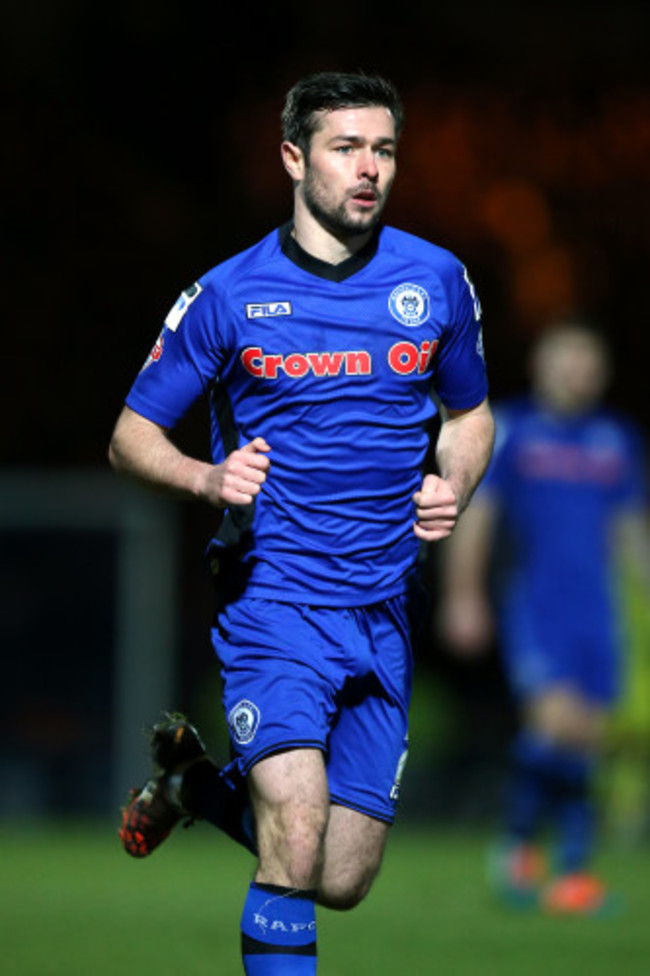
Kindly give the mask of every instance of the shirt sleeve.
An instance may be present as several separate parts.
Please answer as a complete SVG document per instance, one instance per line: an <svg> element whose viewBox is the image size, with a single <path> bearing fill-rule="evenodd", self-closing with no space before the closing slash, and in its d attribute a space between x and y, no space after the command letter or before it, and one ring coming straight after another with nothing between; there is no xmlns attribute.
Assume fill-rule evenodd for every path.
<svg viewBox="0 0 650 976"><path fill-rule="evenodd" d="M451 287L451 321L439 348L434 376L434 384L437 394L444 405L452 409L464 409L478 405L488 394L488 385L483 345L481 306L466 268L459 263L454 271Z"/></svg>
<svg viewBox="0 0 650 976"><path fill-rule="evenodd" d="M614 488L614 504L623 509L638 511L646 509L648 501L648 493L647 460L644 440L640 430L631 422L623 420L621 430L624 447L622 453L622 467L621 476Z"/></svg>
<svg viewBox="0 0 650 976"><path fill-rule="evenodd" d="M160 334L126 398L127 405L137 413L164 427L173 427L200 396L206 393L218 377L224 357L225 346L220 319L217 295L211 289L198 282L181 294L167 316Z"/></svg>

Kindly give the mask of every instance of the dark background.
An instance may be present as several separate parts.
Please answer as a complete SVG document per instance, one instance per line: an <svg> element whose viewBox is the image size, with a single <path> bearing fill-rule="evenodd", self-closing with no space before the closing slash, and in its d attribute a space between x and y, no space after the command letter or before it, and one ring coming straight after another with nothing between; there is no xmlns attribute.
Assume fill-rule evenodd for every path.
<svg viewBox="0 0 650 976"><path fill-rule="evenodd" d="M575 309L596 315L612 337L619 373L614 393L624 405L647 420L644 382L650 209L650 15L645 4L405 4L355 13L347 3L234 5L163 0L91 5L74 0L13 2L2 15L3 149L4 390L11 421L2 425L0 455L6 464L103 465L106 441L122 400L178 292L215 263L259 238L289 214L290 190L279 161L279 117L285 92L306 70L363 68L389 75L401 89L408 113L398 176L388 220L451 248L469 265L483 302L494 396L522 379L521 347L550 317Z"/></svg>
<svg viewBox="0 0 650 976"><path fill-rule="evenodd" d="M610 398L647 428L647 268L650 251L650 16L645 3L561 4L411 3L360 7L346 3L238 5L160 0L93 5L74 0L6 2L1 21L2 122L3 422L0 428L0 460L4 468L106 468L106 444L125 395L178 293L214 264L260 238L289 215L291 191L279 160L279 117L285 93L298 77L313 70L360 68L389 76L402 91L407 118L388 221L454 250L467 263L482 300L492 395L495 399L524 383L527 344L555 317L584 313L600 324L609 336L616 370ZM441 677L456 706L464 753L497 750L512 720L495 659L473 666L453 664L429 645L422 650L423 667ZM211 514L187 505L179 591L182 596L180 704L194 706L211 663L207 641L210 597L202 572L201 549L211 527ZM181 426L185 445L206 452L206 409L198 406ZM98 585L97 575L74 584L88 621L100 618L82 589ZM107 640L87 626L88 639L97 647ZM49 642L66 654L63 636L54 634ZM6 566L19 556L5 545Z"/></svg>

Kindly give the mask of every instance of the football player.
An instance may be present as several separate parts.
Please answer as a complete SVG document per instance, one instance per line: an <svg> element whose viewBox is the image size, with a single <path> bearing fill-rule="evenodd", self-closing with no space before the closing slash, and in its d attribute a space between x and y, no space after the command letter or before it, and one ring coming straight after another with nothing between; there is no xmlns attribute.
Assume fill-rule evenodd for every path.
<svg viewBox="0 0 650 976"><path fill-rule="evenodd" d="M622 662L621 623L614 572L621 542L643 567L644 511L643 455L639 433L629 421L601 404L610 373L610 355L601 335L583 323L567 321L545 331L532 352L532 393L499 405L497 410L497 445L485 479L456 532L444 548L442 619L446 640L458 653L475 654L491 641L493 609L496 605L496 634L506 672L520 709L521 725L512 748L504 844L495 854L494 877L502 894L517 902L541 903L549 912L586 914L603 910L608 901L607 889L591 868L595 836L594 775L603 744L607 718L619 692ZM558 842L552 880L546 881L546 859L536 842L548 821L555 825Z"/></svg>
<svg viewBox="0 0 650 976"><path fill-rule="evenodd" d="M293 217L258 243L212 269L183 293L169 313L151 356L135 381L114 431L109 454L117 470L178 495L203 500L225 515L210 546L219 603L212 639L223 677L223 697L235 758L224 771L213 766L194 727L174 715L153 731L154 776L125 808L121 837L127 852L147 855L184 815L208 819L254 850L259 861L242 914L242 949L246 973L313 973L316 965L315 903L340 909L353 907L364 897L377 873L395 811L407 747L407 720L412 672L411 636L416 600L415 567L420 545L444 538L452 531L486 467L494 438L482 346L480 306L467 272L459 259L440 247L383 224L383 212L396 173L396 154L403 116L399 97L390 82L361 74L325 73L305 77L289 92L283 112L282 160L294 189ZM212 459L188 457L169 433L194 400L207 396L212 416ZM437 472L422 472L434 407L433 389L446 410L437 445Z"/></svg>

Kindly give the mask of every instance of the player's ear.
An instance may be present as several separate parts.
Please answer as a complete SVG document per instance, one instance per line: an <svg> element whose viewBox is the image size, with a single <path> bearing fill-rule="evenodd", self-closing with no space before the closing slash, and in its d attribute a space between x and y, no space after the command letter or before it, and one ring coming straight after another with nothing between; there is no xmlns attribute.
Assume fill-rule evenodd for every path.
<svg viewBox="0 0 650 976"><path fill-rule="evenodd" d="M291 179L295 182L299 182L304 178L305 166L305 160L303 151L296 145L286 140L281 143L281 153L283 164Z"/></svg>

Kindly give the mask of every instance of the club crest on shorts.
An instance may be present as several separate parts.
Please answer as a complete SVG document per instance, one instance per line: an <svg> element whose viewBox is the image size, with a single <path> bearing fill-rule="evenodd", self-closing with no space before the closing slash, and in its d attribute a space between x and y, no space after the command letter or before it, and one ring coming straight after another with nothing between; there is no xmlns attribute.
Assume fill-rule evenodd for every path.
<svg viewBox="0 0 650 976"><path fill-rule="evenodd" d="M250 743L253 739L259 726L260 718L260 712L258 707L250 701L246 700L241 700L230 712L228 718L228 723L232 731L234 740L240 745L244 745Z"/></svg>
<svg viewBox="0 0 650 976"><path fill-rule="evenodd" d="M421 325L428 319L430 306L429 296L426 290L420 286L412 283L403 283L394 288L389 297L389 309L394 318L405 326L413 327Z"/></svg>

